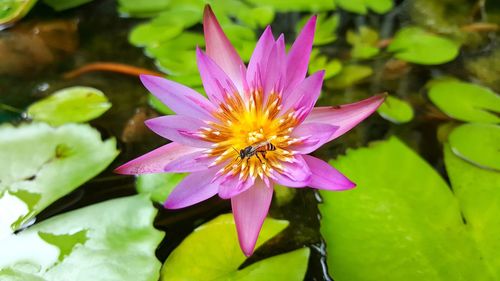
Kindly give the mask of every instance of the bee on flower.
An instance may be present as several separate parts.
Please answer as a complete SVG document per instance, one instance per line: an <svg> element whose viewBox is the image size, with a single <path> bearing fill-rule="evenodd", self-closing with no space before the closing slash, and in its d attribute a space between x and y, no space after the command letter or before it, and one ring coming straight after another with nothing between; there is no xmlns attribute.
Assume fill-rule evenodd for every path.
<svg viewBox="0 0 500 281"><path fill-rule="evenodd" d="M151 130L172 142L148 153L117 168L116 172L123 174L137 174L173 172L190 173L172 192L164 204L165 208L176 209L192 205L216 195L224 199L230 199L241 248L247 257L253 253L257 238L270 206L275 184L296 188L307 187L330 190L344 190L352 188L356 185L326 162L308 154L343 134L373 113L383 102L385 96L379 95L351 104L340 106L314 107L322 87L324 71L319 71L306 77L316 22L315 15L308 21L287 54L283 34L275 39L270 27L266 28L258 41L247 67L243 62L225 35L211 9L206 6L203 21L206 44L206 53L197 47L196 54L198 67L208 99L195 91L178 83L154 76L144 75L140 77L144 86L177 114L147 120L146 124Z"/></svg>

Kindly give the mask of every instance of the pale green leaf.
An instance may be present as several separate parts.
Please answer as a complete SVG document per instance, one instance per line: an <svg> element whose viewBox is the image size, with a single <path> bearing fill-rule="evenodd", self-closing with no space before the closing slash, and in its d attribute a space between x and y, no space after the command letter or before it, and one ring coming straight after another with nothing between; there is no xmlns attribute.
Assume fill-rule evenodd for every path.
<svg viewBox="0 0 500 281"><path fill-rule="evenodd" d="M462 125L454 129L449 136L449 141L451 148L456 155L479 166L495 169L500 172L500 125L471 123Z"/></svg>
<svg viewBox="0 0 500 281"><path fill-rule="evenodd" d="M150 195L150 199L158 203L163 204L172 190L176 187L178 183L184 179L188 175L185 173L161 173L157 174L146 174L138 176L136 182L136 188L139 193L145 193Z"/></svg>
<svg viewBox="0 0 500 281"><path fill-rule="evenodd" d="M463 82L452 79L443 79L429 82L429 98L436 106L449 116L462 121L471 122L500 123L500 117L498 116L500 112L500 96L491 90L476 84Z"/></svg>
<svg viewBox="0 0 500 281"><path fill-rule="evenodd" d="M373 57L378 54L380 50L377 46L379 39L378 32L368 27L362 26L357 33L350 30L347 34L347 42L351 44L353 47L351 51L351 57L358 59L368 59Z"/></svg>
<svg viewBox="0 0 500 281"><path fill-rule="evenodd" d="M260 261L241 270L237 270L246 259L239 246L234 219L230 213L219 217L199 227L182 242L168 257L162 268L162 281L182 280L186 281L211 280L260 280L264 281L285 280L289 281L298 280L303 280L306 269L309 253L309 249L302 249ZM266 219L257 242L258 247L281 231L287 226L289 222L270 219Z"/></svg>
<svg viewBox="0 0 500 281"><path fill-rule="evenodd" d="M46 207L61 197L67 194L106 168L117 155L116 144L114 139L102 141L99 133L87 125L70 124L55 128L43 123L36 123L17 127L6 125L0 127L0 179L0 210L10 210L0 216L0 237L18 229Z"/></svg>
<svg viewBox="0 0 500 281"><path fill-rule="evenodd" d="M67 9L74 8L79 6L94 1L92 0L43 0L45 4L51 6L54 10L58 11L62 11Z"/></svg>
<svg viewBox="0 0 500 281"><path fill-rule="evenodd" d="M327 82L327 86L328 86L334 89L338 89L347 88L358 83L362 81L373 74L373 71L371 67L363 65L351 64L342 66L342 71Z"/></svg>
<svg viewBox="0 0 500 281"><path fill-rule="evenodd" d="M34 103L28 107L27 112L28 116L34 120L45 122L57 126L65 123L78 122L85 122L97 118L110 108L111 104L103 93L97 89L89 87L76 86L62 89L45 98Z"/></svg>
<svg viewBox="0 0 500 281"><path fill-rule="evenodd" d="M33 6L38 0L2 0L0 3L0 26L13 23L19 20L25 16L29 12Z"/></svg>
<svg viewBox="0 0 500 281"><path fill-rule="evenodd" d="M335 0L322 0L318 1L304 0L290 0L286 1L280 0L248 0L248 2L257 6L269 6L280 12L303 11L311 11L315 12L335 10Z"/></svg>
<svg viewBox="0 0 500 281"><path fill-rule="evenodd" d="M113 200L97 204L56 216L33 226L15 235L11 235L0 240L0 279L5 281L20 280L32 280L57 281L61 280L84 281L118 280L125 281L156 281L159 277L160 263L155 256L155 250L164 235L152 226L156 211L146 196L132 196Z"/></svg>
<svg viewBox="0 0 500 281"><path fill-rule="evenodd" d="M409 103L405 101L390 95L386 97L384 102L377 111L383 118L397 124L403 123L407 123L413 119L414 115L413 109Z"/></svg>

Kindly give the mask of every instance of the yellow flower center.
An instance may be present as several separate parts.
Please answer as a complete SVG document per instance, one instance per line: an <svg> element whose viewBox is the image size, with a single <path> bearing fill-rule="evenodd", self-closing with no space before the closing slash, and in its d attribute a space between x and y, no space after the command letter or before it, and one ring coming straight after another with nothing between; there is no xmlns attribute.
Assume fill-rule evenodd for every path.
<svg viewBox="0 0 500 281"><path fill-rule="evenodd" d="M237 94L226 97L225 103L219 104L219 111L213 114L220 122L208 122L208 127L202 128L200 134L202 139L214 143L213 147L209 152L209 156L216 157L212 165L226 163L219 173L238 175L243 181L250 176L254 178L258 176L264 180L265 176L269 177L272 171L282 172L282 162L291 162L293 153L290 149L290 145L297 143L299 139L290 137L290 134L298 122L295 112L289 111L284 114L280 114L282 101L280 94L272 92L264 102L262 92L257 90L250 93L249 98L244 100ZM244 158L239 155L243 150Z"/></svg>

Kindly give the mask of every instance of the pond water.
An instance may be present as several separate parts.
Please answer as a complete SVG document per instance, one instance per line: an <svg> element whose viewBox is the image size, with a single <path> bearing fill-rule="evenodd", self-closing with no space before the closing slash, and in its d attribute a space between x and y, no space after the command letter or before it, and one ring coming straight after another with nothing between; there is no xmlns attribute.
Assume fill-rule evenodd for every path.
<svg viewBox="0 0 500 281"><path fill-rule="evenodd" d="M135 177L113 174L114 168L167 142L144 127L142 121L162 114L150 106L147 92L137 77L118 73L98 71L86 73L70 79L64 78L64 74L89 63L112 62L158 71L154 59L145 55L144 50L129 43L128 37L131 29L146 19L121 17L117 12L117 3L112 0L101 0L62 12L56 12L46 5L38 2L24 19L0 34L0 75L0 103L15 108L11 110L3 107L0 111L0 121L16 124L26 121L25 115L14 109L25 110L30 104L60 89L76 85L93 87L104 92L112 106L105 114L88 123L99 131L103 138L113 137L117 138L120 154L107 169L72 192L56 201L35 217L37 223L59 214L110 199L136 194ZM346 134L313 153L324 160L333 159L351 149L365 146L372 141L384 139L395 135L415 151L446 179L442 143L439 139L438 128L444 123L456 121L439 110L427 97L426 83L436 77L452 76L463 81L476 81L498 92L500 88L499 80L490 80L491 73L485 74L470 65L482 58L492 58L496 53L497 65L489 70L493 73L499 69L498 32L485 32L465 45L454 60L442 64L426 65L397 60L387 51L366 59L351 57L351 45L347 36L348 31L367 26L378 32L379 42L393 37L396 31L412 22L424 21L413 14L410 1L397 1L392 10L383 15L371 12L364 16L342 10L334 12L339 16L336 41L317 48L330 59L335 58L345 64L360 64L371 67L371 74L344 87L335 87L341 81L335 77L327 80L318 105L336 105L354 102L384 92L407 102L413 109L414 115L410 122L402 124L391 122L376 113ZM298 189L290 201L280 204L274 200L270 210L270 217L289 220L290 226L253 255L243 266L264 258L306 246L310 247L311 253L305 280L332 280L328 272L326 258L326 246L320 231L321 214L317 208L323 198L314 189ZM231 212L230 202L214 198L181 210L167 210L157 203L158 214L153 225L167 234L156 251L157 258L163 263L171 252L197 227L221 214ZM284 31L286 38L295 38L295 26L304 16L304 12L277 13L272 25L275 36ZM491 4L491 11L500 11L498 5ZM33 34L35 29L39 38L34 39L26 34ZM189 30L200 31L202 25L196 25ZM8 41L17 43L14 49ZM50 55L43 52L46 47ZM433 1L419 1L426 4ZM499 18L493 13L492 19Z"/></svg>

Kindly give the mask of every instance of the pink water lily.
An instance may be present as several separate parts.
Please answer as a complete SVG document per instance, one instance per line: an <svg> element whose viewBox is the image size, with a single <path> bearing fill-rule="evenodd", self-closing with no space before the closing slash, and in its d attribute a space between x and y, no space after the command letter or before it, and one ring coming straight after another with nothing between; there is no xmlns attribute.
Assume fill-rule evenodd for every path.
<svg viewBox="0 0 500 281"><path fill-rule="evenodd" d="M177 209L192 205L216 195L231 201L240 244L247 257L253 253L257 238L271 203L274 183L295 188L308 187L330 190L344 190L352 188L356 185L327 163L308 154L348 131L375 111L384 100L384 96L379 95L351 104L339 106L314 107L322 87L324 71L319 71L306 77L313 40L316 21L315 15L307 22L288 53L286 52L283 34L275 41L270 26L266 28L259 40L247 67L243 62L225 35L211 9L206 7L203 20L206 45L206 53L199 49L196 50L197 61L207 99L192 89L160 77L144 75L140 78L144 86L178 115L160 117L146 121L146 125L156 133L172 142L127 163L116 169L119 174L137 174L173 172L191 173L172 191L164 205L168 209Z"/></svg>

